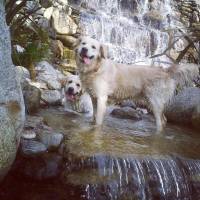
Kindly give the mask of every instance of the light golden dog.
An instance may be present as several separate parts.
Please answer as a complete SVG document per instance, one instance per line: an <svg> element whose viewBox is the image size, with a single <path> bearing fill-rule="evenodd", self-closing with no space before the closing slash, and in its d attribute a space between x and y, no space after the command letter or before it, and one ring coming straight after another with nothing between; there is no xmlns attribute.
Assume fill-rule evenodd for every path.
<svg viewBox="0 0 200 200"><path fill-rule="evenodd" d="M74 111L77 113L81 113L85 115L84 116L88 117L92 117L93 113L93 108L92 101L90 95L85 91L84 93L82 90L82 85L79 76L75 75L69 75L66 80L63 80L63 89L62 93L63 97L62 102L64 106L65 111L71 112Z"/></svg>
<svg viewBox="0 0 200 200"><path fill-rule="evenodd" d="M166 119L163 113L166 105L170 100L173 97L177 84L183 85L185 83L192 81L193 78L198 75L198 66L192 64L174 65L167 69L164 69L160 67L136 65L128 65L117 63L106 58L106 52L104 46L98 41L88 37L83 37L78 39L77 45L75 46L76 60L80 75L81 80L83 87L90 92L93 97L97 100L96 104L97 108L94 114L96 125L102 125L108 98L108 96L117 100L128 99L132 99L137 100L141 99L146 101L152 110L156 120L157 132L161 132L166 123Z"/></svg>

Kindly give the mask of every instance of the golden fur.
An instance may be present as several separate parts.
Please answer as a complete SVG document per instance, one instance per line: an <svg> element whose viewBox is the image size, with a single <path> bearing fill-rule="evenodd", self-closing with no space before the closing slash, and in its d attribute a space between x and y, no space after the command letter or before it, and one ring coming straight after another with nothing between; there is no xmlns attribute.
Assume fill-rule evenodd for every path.
<svg viewBox="0 0 200 200"><path fill-rule="evenodd" d="M104 52L105 47L97 41L88 37L83 37L79 39L75 49L77 65L79 69L81 79L83 86L86 90L91 91L92 95L97 99L97 108L95 116L95 121L97 125L101 125L103 123L103 119L106 109L106 105L108 97L118 100L119 99L142 99L148 102L149 106L151 107L156 120L157 132L161 132L166 123L166 119L163 113L165 106L170 100L173 97L177 84L182 84L191 81L194 77L198 75L198 66L192 64L174 65L167 69L164 69L160 67L151 66L133 65L120 64L106 58L105 51Z"/></svg>

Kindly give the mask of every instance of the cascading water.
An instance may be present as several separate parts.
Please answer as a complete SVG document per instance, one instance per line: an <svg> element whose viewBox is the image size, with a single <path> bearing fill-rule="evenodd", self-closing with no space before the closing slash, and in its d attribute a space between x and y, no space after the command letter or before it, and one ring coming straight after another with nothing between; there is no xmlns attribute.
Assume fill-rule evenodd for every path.
<svg viewBox="0 0 200 200"><path fill-rule="evenodd" d="M160 199L169 200L195 200L200 199L200 147L199 149L200 139L199 134L195 133L188 129L168 125L163 135L155 135L155 125L151 118L138 121L113 118L107 115L101 132L96 131L89 125L87 120L83 118L70 117L57 111L41 111L46 122L57 130L61 131L67 135L67 137L64 142L65 150L64 156L65 164L62 181L72 186L82 188L84 199L91 200L154 200Z"/></svg>
<svg viewBox="0 0 200 200"><path fill-rule="evenodd" d="M183 138L178 141L174 140L174 133L178 130L170 130L166 131L164 140L156 136L149 139L149 130L153 128L143 122L133 122L127 123L120 121L106 119L107 123L106 126L108 130L104 130L104 134L96 135L92 132L74 134L78 131L74 129L71 139L65 144L68 148L67 155L66 181L71 184L81 186L85 191L85 198L93 200L110 199L120 199L127 200L131 199L150 200L159 199L172 200L187 200L200 199L200 158L199 154L194 156L199 145L195 146L194 141L190 143L186 144ZM108 53L110 58L118 62L127 63L150 64L156 63L158 65L167 66L167 62L172 63L166 56L157 57L151 60L151 56L162 53L168 46L171 39L168 31L182 24L176 21L176 13L174 9L175 2L171 0L86 0L70 0L68 1L75 4L81 12L80 17L80 25L83 33L97 39L109 47ZM193 144L192 151L187 155L189 144ZM166 136L166 134L173 132L172 136ZM107 127L114 127L114 131ZM179 137L184 132L180 131Z"/></svg>
<svg viewBox="0 0 200 200"><path fill-rule="evenodd" d="M126 63L140 63L150 64L155 62L159 65L159 61L164 62L172 62L165 56L153 59L149 58L153 55L161 53L167 48L169 41L169 37L167 30L173 27L173 1L169 0L161 1L137 0L83 0L75 2L85 8L81 10L80 24L82 32L97 39L109 47L109 57L119 62Z"/></svg>
<svg viewBox="0 0 200 200"><path fill-rule="evenodd" d="M85 189L87 199L120 199L127 200L131 199L148 200L161 199L172 200L186 199L188 200L199 199L200 195L199 173L200 169L200 161L175 158L155 159L149 158L139 159L129 157L125 158L114 158L109 156L98 155L79 162L75 165L80 167L75 169L80 172L76 176L74 172L68 178L72 183L77 182L73 179L80 179L81 175L84 176L84 170L88 169L87 177L83 178L86 184ZM87 184L90 179L91 182Z"/></svg>

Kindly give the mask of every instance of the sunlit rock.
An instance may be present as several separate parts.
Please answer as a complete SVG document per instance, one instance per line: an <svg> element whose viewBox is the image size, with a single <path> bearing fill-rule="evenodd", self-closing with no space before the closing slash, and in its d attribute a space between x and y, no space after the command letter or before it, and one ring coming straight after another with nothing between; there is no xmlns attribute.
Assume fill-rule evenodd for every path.
<svg viewBox="0 0 200 200"><path fill-rule="evenodd" d="M41 61L43 62L39 62L36 66L36 68L35 68L38 73L36 80L39 82L46 83L48 89L49 88L51 90L61 89L61 84L59 80L63 78L64 76L49 63L46 61Z"/></svg>
<svg viewBox="0 0 200 200"><path fill-rule="evenodd" d="M52 13L52 23L54 30L55 28L56 33L60 34L71 35L75 34L78 27L77 25L71 17L66 14L68 13L66 13L62 10L61 10L54 8L54 9Z"/></svg>
<svg viewBox="0 0 200 200"><path fill-rule="evenodd" d="M61 104L61 100L62 96L60 91L56 90L42 90L41 93L41 100L48 105L59 105Z"/></svg>
<svg viewBox="0 0 200 200"><path fill-rule="evenodd" d="M191 87L185 89L175 96L173 100L167 108L166 111L166 115L168 120L170 121L184 125L192 125L194 122L196 128L200 126L196 124L199 121L200 115L199 109L200 101L200 89L195 87Z"/></svg>

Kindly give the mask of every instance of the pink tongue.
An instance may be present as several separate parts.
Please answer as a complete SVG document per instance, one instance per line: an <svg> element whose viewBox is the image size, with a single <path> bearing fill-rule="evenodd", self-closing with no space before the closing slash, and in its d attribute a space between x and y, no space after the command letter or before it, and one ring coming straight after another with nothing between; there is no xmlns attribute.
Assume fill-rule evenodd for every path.
<svg viewBox="0 0 200 200"><path fill-rule="evenodd" d="M85 64L90 64L90 59L86 57L84 57L83 60Z"/></svg>
<svg viewBox="0 0 200 200"><path fill-rule="evenodd" d="M75 96L73 95L67 95L67 99L71 101L74 101L75 100Z"/></svg>

